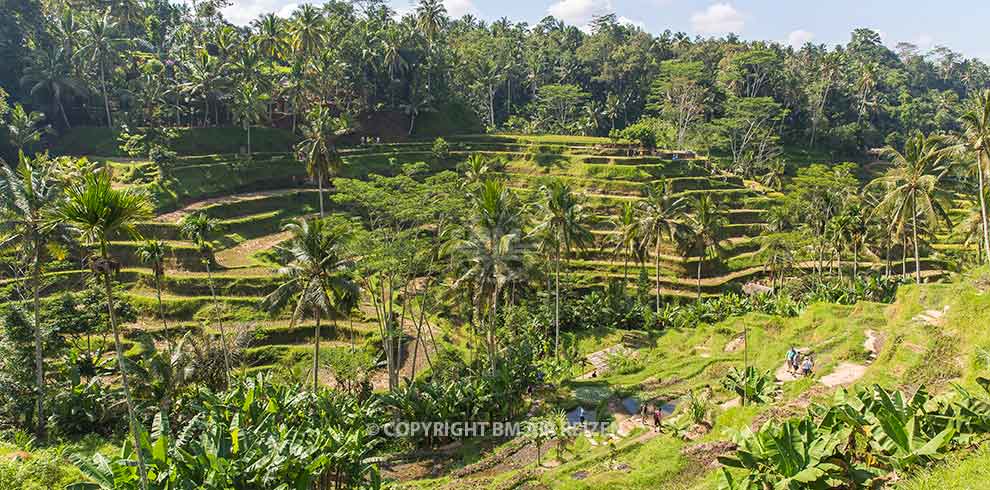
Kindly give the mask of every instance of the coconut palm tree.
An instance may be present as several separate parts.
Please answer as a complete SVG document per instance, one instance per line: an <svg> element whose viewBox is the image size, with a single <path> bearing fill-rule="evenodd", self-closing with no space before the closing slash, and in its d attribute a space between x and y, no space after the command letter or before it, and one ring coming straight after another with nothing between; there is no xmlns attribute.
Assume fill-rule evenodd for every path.
<svg viewBox="0 0 990 490"><path fill-rule="evenodd" d="M723 253L722 243L724 239L724 227L727 222L724 208L708 192L700 195L692 202L690 215L688 220L690 232L694 246L698 251L697 280L697 299L701 300L701 276L702 264L709 255L719 256Z"/></svg>
<svg viewBox="0 0 990 490"><path fill-rule="evenodd" d="M49 115L60 114L67 129L71 127L64 105L65 100L86 93L86 85L73 75L71 61L63 48L55 47L48 50L38 50L22 76L20 82L36 100L44 99L51 108Z"/></svg>
<svg viewBox="0 0 990 490"><path fill-rule="evenodd" d="M253 38L254 44L264 56L268 58L271 67L286 54L289 44L286 38L285 27L285 21L280 17L273 13L268 13L253 22L253 26L256 33Z"/></svg>
<svg viewBox="0 0 990 490"><path fill-rule="evenodd" d="M0 235L0 249L6 241L18 244L21 251L31 265L31 283L33 311L35 360L35 370L37 390L36 408L38 420L37 431L40 436L44 437L44 421L43 402L45 391L41 310L39 293L42 269L46 245L59 230L58 222L49 219L47 213L62 200L62 188L54 165L44 157L28 158L21 151L19 165L15 171L0 160L0 229L5 230L6 240Z"/></svg>
<svg viewBox="0 0 990 490"><path fill-rule="evenodd" d="M410 123L407 135L412 136L415 126L416 119L421 113L435 111L431 104L432 101L430 95L420 88L414 87L410 92L409 96L406 102L400 105L400 109L409 117Z"/></svg>
<svg viewBox="0 0 990 490"><path fill-rule="evenodd" d="M835 243L835 248L841 250L844 246L850 248L853 253L853 266L851 279L858 277L858 265L860 253L867 237L868 225L866 213L857 203L849 206L840 214L833 218L831 223L833 227ZM841 259L839 267L841 274Z"/></svg>
<svg viewBox="0 0 990 490"><path fill-rule="evenodd" d="M155 280L155 285L160 318L163 325L163 330L170 349L173 344L173 340L170 334L162 298L162 282L165 271L164 262L167 251L166 246L161 240L147 240L137 247L137 256L140 261L150 266Z"/></svg>
<svg viewBox="0 0 990 490"><path fill-rule="evenodd" d="M202 98L204 111L203 126L208 126L210 118L210 100L218 98L218 90L222 80L223 65L219 59L209 54L204 48L196 51L189 61L183 63L185 74L185 81L178 86L182 93L193 98Z"/></svg>
<svg viewBox="0 0 990 490"><path fill-rule="evenodd" d="M615 233L612 237L613 249L612 253L613 257L620 255L623 257L623 277L624 281L628 281L628 260L630 256L635 256L638 262L641 257L639 252L641 248L640 244L641 236L640 224L637 218L637 212L635 204L630 201L626 201L623 205L618 215L612 218L611 224L612 228Z"/></svg>
<svg viewBox="0 0 990 490"><path fill-rule="evenodd" d="M214 313L220 334L221 347L223 352L225 370L228 386L231 366L228 346L227 345L225 328L216 295L212 273L213 249L210 240L210 236L221 228L218 220L209 217L204 213L198 212L185 216L180 222L180 233L186 238L194 242L199 249L202 256L202 261L206 268L208 285L210 290Z"/></svg>
<svg viewBox="0 0 990 490"><path fill-rule="evenodd" d="M916 283L921 283L920 257L918 233L920 225L927 224L931 231L941 223L951 223L943 203L949 200L940 182L948 171L947 161L951 149L945 145L945 139L939 136L926 136L919 133L908 138L902 152L890 146L883 149L883 154L894 165L882 175L871 182L869 186L880 186L885 192L884 196L877 206L876 211L891 216L890 227L902 230L910 227L914 255ZM923 222L919 224L919 215Z"/></svg>
<svg viewBox="0 0 990 490"><path fill-rule="evenodd" d="M554 180L539 189L540 196L535 213L539 221L531 232L539 241L541 249L548 254L554 265L555 289L555 313L554 317L555 337L555 354L559 356L559 333L560 285L561 260L567 261L575 248L584 248L592 244L593 236L590 230L591 215L581 202L578 195L574 193L570 186L559 180Z"/></svg>
<svg viewBox="0 0 990 490"><path fill-rule="evenodd" d="M641 238L639 243L644 257L648 255L649 246L653 248L655 264L656 296L656 313L660 314L660 269L661 245L664 240L675 241L675 236L684 229L683 218L687 209L687 203L683 198L675 196L672 191L672 187L666 180L660 180L657 185L648 188L645 198L638 202L638 228Z"/></svg>
<svg viewBox="0 0 990 490"><path fill-rule="evenodd" d="M82 179L69 186L65 194L65 198L56 208L53 220L67 225L78 233L83 241L96 246L97 253L89 259L89 266L92 272L103 279L109 318L114 339L117 363L125 396L131 433L137 458L142 488L147 490L148 484L141 441L141 432L130 390L127 371L113 299L112 276L119 268L119 264L109 255L109 238L136 234L135 224L152 216L147 197L128 189L114 189L107 171L84 175Z"/></svg>
<svg viewBox="0 0 990 490"><path fill-rule="evenodd" d="M975 244L977 252L977 264L983 264L985 258L983 254L983 241L984 237L983 232L983 219L981 205L977 202L976 204L967 210L966 214L956 227L956 232L959 237L963 239L963 244L969 247Z"/></svg>
<svg viewBox="0 0 990 490"><path fill-rule="evenodd" d="M961 118L961 123L964 130L961 143L964 150L975 154L976 172L978 180L978 191L980 210L980 225L982 233L984 256L990 262L990 223L987 216L986 191L986 164L990 159L990 90L984 90L971 100Z"/></svg>
<svg viewBox="0 0 990 490"><path fill-rule="evenodd" d="M324 220L301 220L286 224L283 229L292 235L289 245L283 249L291 257L291 261L278 272L286 279L278 288L265 298L265 304L270 308L281 308L289 299L295 298L295 306L290 322L291 328L309 311L313 313L316 322L315 327L313 369L313 391L317 389L319 382L321 323L324 314L335 318L338 313L332 297L342 297L346 291L353 291L356 287L347 274L350 263L344 256L342 229L333 227Z"/></svg>
<svg viewBox="0 0 990 490"><path fill-rule="evenodd" d="M247 149L248 155L252 155L251 142L251 125L258 123L267 111L267 102L270 97L266 94L262 93L257 84L250 82L246 82L238 85L233 95L231 107L235 120L241 123L246 132L247 138Z"/></svg>
<svg viewBox="0 0 990 490"><path fill-rule="evenodd" d="M478 314L479 328L486 330L486 343L492 373L495 368L497 349L496 333L499 298L503 287L517 276L523 265L523 249L521 227L521 205L511 190L500 181L486 180L471 194L472 212L472 221L465 238L453 240L447 247L454 259L463 265L463 270L454 283L452 290L467 288L473 295L474 306Z"/></svg>
<svg viewBox="0 0 990 490"><path fill-rule="evenodd" d="M417 29L421 32L430 44L434 42L445 26L447 21L447 11L442 0L421 0L417 6L415 12Z"/></svg>
<svg viewBox="0 0 990 490"><path fill-rule="evenodd" d="M94 15L87 18L80 32L83 40L81 48L81 55L88 57L92 63L96 63L99 72L101 89L107 123L107 127L111 127L112 123L106 77L106 73L115 63L115 58L121 46L125 44L126 39L119 36L117 22L113 19L108 8L102 15Z"/></svg>
<svg viewBox="0 0 990 490"><path fill-rule="evenodd" d="M343 161L336 149L335 144L336 139L347 132L350 126L346 118L332 116L328 108L322 106L318 106L307 114L307 123L303 128L303 139L296 147L296 151L300 159L305 162L308 175L317 181L319 188L320 214L321 218L325 216L324 202L324 181L339 174L343 166Z"/></svg>
<svg viewBox="0 0 990 490"><path fill-rule="evenodd" d="M290 22L289 33L290 45L295 52L303 58L307 58L316 54L319 50L324 48L326 37L326 21L318 8L309 4L303 4L296 12L293 18Z"/></svg>

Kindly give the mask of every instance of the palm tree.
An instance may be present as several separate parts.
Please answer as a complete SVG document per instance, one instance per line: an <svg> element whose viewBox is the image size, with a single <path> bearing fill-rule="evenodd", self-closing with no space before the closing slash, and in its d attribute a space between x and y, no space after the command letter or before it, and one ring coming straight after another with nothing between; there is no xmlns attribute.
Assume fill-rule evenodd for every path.
<svg viewBox="0 0 990 490"><path fill-rule="evenodd" d="M401 32L398 27L394 26L385 31L381 40L382 46L382 60L388 73L390 80L397 80L409 67L409 63L403 54L403 48L404 40Z"/></svg>
<svg viewBox="0 0 990 490"><path fill-rule="evenodd" d="M622 104L620 99L616 94L608 93L603 108L603 115L609 119L611 127L611 131L615 129L615 122L622 112Z"/></svg>
<svg viewBox="0 0 990 490"><path fill-rule="evenodd" d="M296 12L290 24L289 30L290 44L293 50L303 58L309 58L325 46L326 35L326 22L318 7L308 4L303 4Z"/></svg>
<svg viewBox="0 0 990 490"><path fill-rule="evenodd" d="M860 252L866 238L868 230L865 211L857 204L853 204L847 208L844 212L834 217L831 222L836 241L835 248L840 250L843 245L850 247L853 253L853 266L851 279L855 279L858 275L858 265ZM839 269L841 275L841 257L840 259Z"/></svg>
<svg viewBox="0 0 990 490"><path fill-rule="evenodd" d="M290 243L285 249L292 260L278 272L287 279L264 300L269 308L279 308L294 296L296 304L290 323L290 328L310 310L315 315L315 329L313 371L313 391L317 389L319 381L321 327L322 314L336 318L335 304L327 290L334 291L333 297L343 297L342 292L355 290L355 286L348 278L346 273L349 262L343 258L342 230L332 228L325 220L303 220L286 224L283 229L293 234Z"/></svg>
<svg viewBox="0 0 990 490"><path fill-rule="evenodd" d="M638 203L638 228L641 238L639 244L644 256L648 255L649 245L653 245L655 265L656 295L656 313L660 314L660 271L661 245L665 239L674 241L676 235L685 227L681 220L684 216L687 205L686 201L682 198L674 196L671 185L666 180L660 180L655 187L648 187L646 197Z"/></svg>
<svg viewBox="0 0 990 490"><path fill-rule="evenodd" d="M216 58L210 55L204 48L195 53L190 61L184 63L186 81L179 85L180 90L188 96L195 98L202 97L204 106L204 113L203 126L209 126L210 100L216 98L218 88L221 82L223 64Z"/></svg>
<svg viewBox="0 0 990 490"><path fill-rule="evenodd" d="M770 277L771 287L776 289L782 286L787 272L793 266L795 259L792 251L796 248L792 234L786 233L775 233L760 237L761 247L757 256L769 271Z"/></svg>
<svg viewBox="0 0 990 490"><path fill-rule="evenodd" d="M86 175L67 189L64 201L58 205L53 220L67 225L78 232L84 242L97 245L98 253L89 260L89 265L94 274L103 278L109 318L115 342L116 357L128 411L128 416L143 489L147 489L148 483L141 442L141 432L128 382L128 375L114 305L112 286L112 274L119 269L119 264L109 256L109 237L135 234L135 223L150 217L151 213L147 198L129 189L114 189L108 172L99 172Z"/></svg>
<svg viewBox="0 0 990 490"><path fill-rule="evenodd" d="M890 227L904 230L908 225L911 229L914 254L916 283L921 283L920 257L918 236L919 224L919 216L933 228L941 222L951 223L942 203L948 198L941 187L941 179L946 175L948 168L946 162L950 149L946 147L944 138L937 136L926 136L920 133L907 138L903 153L890 146L884 148L883 155L890 160L893 165L884 175L873 180L871 186L880 185L885 191L884 196L877 206L877 212L887 212L891 218Z"/></svg>
<svg viewBox="0 0 990 490"><path fill-rule="evenodd" d="M447 11L442 0L421 0L416 8L416 26L423 34L429 43L432 44L443 29L447 21Z"/></svg>
<svg viewBox="0 0 990 490"><path fill-rule="evenodd" d="M613 239L614 246L613 251L613 256L622 255L623 259L623 277L624 281L628 281L628 261L629 257L635 255L638 261L641 256L638 252L640 248L641 231L639 226L640 224L637 218L635 204L630 201L626 201L623 205L618 215L612 219L612 228L616 232Z"/></svg>
<svg viewBox="0 0 990 490"><path fill-rule="evenodd" d="M975 242L977 253L977 259L976 264L981 264L984 262L983 247L983 222L981 205L977 203L969 209L968 208L966 215L958 224L956 228L958 234L963 240L963 244L970 248Z"/></svg>
<svg viewBox="0 0 990 490"><path fill-rule="evenodd" d="M980 225L982 230L984 257L990 262L990 223L988 223L986 199L985 170L985 164L990 156L990 90L984 90L971 100L966 110L961 117L961 121L964 131L962 138L962 144L965 149L976 154L976 171L978 179L978 190L980 209Z"/></svg>
<svg viewBox="0 0 990 490"><path fill-rule="evenodd" d="M114 59L119 48L126 40L118 35L118 24L112 19L109 9L101 15L94 15L88 18L80 32L83 38L82 54L89 57L91 61L97 64L108 127L112 126L111 116L106 78L106 69L114 64Z"/></svg>
<svg viewBox="0 0 990 490"><path fill-rule="evenodd" d="M204 213L198 212L184 217L180 223L180 231L183 236L192 241L198 246L207 272L208 284L210 289L214 312L221 338L221 347L223 352L225 372L228 386L231 366L225 331L219 305L217 299L212 275L211 262L213 261L212 248L209 237L220 228L220 223L216 219L210 218Z"/></svg>
<svg viewBox="0 0 990 490"><path fill-rule="evenodd" d="M21 152L18 168L14 171L0 159L0 223L8 236L5 240L0 236L0 246L7 240L18 242L25 257L29 257L32 269L31 282L34 322L35 364L37 392L36 406L38 435L44 438L44 422L43 401L45 390L40 298L39 294L43 256L47 243L58 230L57 221L50 220L46 213L61 201L61 183L57 178L55 166L45 158L30 159Z"/></svg>
<svg viewBox="0 0 990 490"><path fill-rule="evenodd" d="M258 123L266 112L267 108L268 95L262 93L257 84L250 82L246 82L239 85L234 93L231 108L235 119L241 123L246 132L247 138L247 149L248 155L252 155L251 144L251 125Z"/></svg>
<svg viewBox="0 0 990 490"><path fill-rule="evenodd" d="M253 40L260 52L268 58L271 66L283 56L289 46L284 33L285 21L277 15L273 13L269 13L264 15L259 19L253 22L256 33Z"/></svg>
<svg viewBox="0 0 990 490"><path fill-rule="evenodd" d="M465 238L452 241L450 245L452 256L464 264L464 271L454 283L453 290L467 286L472 293L481 328L484 328L486 311L488 318L486 344L493 374L495 368L497 345L496 333L499 296L504 286L516 277L523 266L523 256L521 226L521 206L513 192L500 181L486 180L471 195L473 210L472 223Z"/></svg>
<svg viewBox="0 0 990 490"><path fill-rule="evenodd" d="M64 123L67 128L71 126L65 110L63 101L68 98L86 93L85 85L72 74L71 61L63 48L53 48L49 50L38 50L21 78L20 83L27 88L32 97L39 98L46 98L51 108L49 114L61 114Z"/></svg>
<svg viewBox="0 0 990 490"><path fill-rule="evenodd" d="M344 163L334 145L337 137L345 133L349 128L349 123L345 118L332 116L328 108L322 106L318 106L307 114L308 123L303 128L303 140L295 147L299 158L305 162L308 175L317 181L319 188L320 218L325 217L323 187L325 179L338 175L342 169Z"/></svg>
<svg viewBox="0 0 990 490"><path fill-rule="evenodd" d="M412 136L415 126L416 119L421 113L433 111L429 94L418 88L413 88L410 92L407 102L400 104L400 109L409 117L410 123L408 132L408 136Z"/></svg>
<svg viewBox="0 0 990 490"><path fill-rule="evenodd" d="M727 221L724 214L724 209L708 192L700 195L693 201L689 218L689 226L694 245L698 251L697 282L697 295L699 302L701 298L701 276L702 264L710 252L719 257L722 253L722 242L724 238L724 226Z"/></svg>
<svg viewBox="0 0 990 490"><path fill-rule="evenodd" d="M38 125L45 117L43 113L31 111L26 111L21 104L15 104L10 113L10 121L7 125L7 131L9 134L12 142L17 149L22 152L30 145L37 142L48 128L46 127L42 128Z"/></svg>
<svg viewBox="0 0 990 490"><path fill-rule="evenodd" d="M174 342L170 334L162 298L162 282L165 271L164 262L166 255L166 246L161 240L149 240L142 243L137 249L137 255L140 261L150 266L154 276L160 318L162 322L165 336L170 348Z"/></svg>
<svg viewBox="0 0 990 490"><path fill-rule="evenodd" d="M540 220L531 233L539 239L541 248L549 255L554 264L555 290L555 314L554 318L555 334L555 355L559 355L560 272L562 258L566 261L574 248L584 248L592 243L593 237L589 228L591 216L569 185L559 180L554 180L538 189L542 198L537 202L536 216Z"/></svg>

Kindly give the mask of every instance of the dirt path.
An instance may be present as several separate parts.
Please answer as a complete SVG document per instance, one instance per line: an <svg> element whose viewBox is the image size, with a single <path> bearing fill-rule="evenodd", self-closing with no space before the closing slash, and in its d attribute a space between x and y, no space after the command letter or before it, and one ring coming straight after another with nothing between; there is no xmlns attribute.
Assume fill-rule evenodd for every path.
<svg viewBox="0 0 990 490"><path fill-rule="evenodd" d="M941 326L943 323L945 314L949 311L949 306L947 305L942 310L930 309L923 312L917 315L913 318L913 321L926 325L935 326Z"/></svg>
<svg viewBox="0 0 990 490"><path fill-rule="evenodd" d="M306 188L292 188L287 189L253 192L229 195L206 199L194 202L174 211L160 215L157 219L161 221L170 222L177 222L187 215L211 205L218 204L228 204L247 201L297 192L307 190Z"/></svg>
<svg viewBox="0 0 990 490"><path fill-rule="evenodd" d="M593 353L586 356L586 360L592 365L592 369L576 379L582 380L587 379L592 379L593 374L603 375L608 369L608 357L615 354L625 354L630 355L633 353L628 348L621 344L617 344L610 347Z"/></svg>
<svg viewBox="0 0 990 490"><path fill-rule="evenodd" d="M864 331L866 338L863 345L864 348L869 354L868 360L865 365L849 362L843 362L839 364L833 372L820 378L819 382L828 387L834 387L847 385L851 384L860 379L865 375L868 365L874 361L879 354L883 342L881 334L873 330L869 329Z"/></svg>
<svg viewBox="0 0 990 490"><path fill-rule="evenodd" d="M834 387L842 385L849 385L863 377L867 369L866 365L857 364L848 362L844 362L839 364L833 372L820 378L819 382L828 387Z"/></svg>
<svg viewBox="0 0 990 490"><path fill-rule="evenodd" d="M288 240L291 236L291 232L281 232L271 235L267 235L245 241L231 248L221 251L216 254L216 261L222 266L226 268L236 268L248 266L255 264L252 255L260 251L271 249L280 243Z"/></svg>

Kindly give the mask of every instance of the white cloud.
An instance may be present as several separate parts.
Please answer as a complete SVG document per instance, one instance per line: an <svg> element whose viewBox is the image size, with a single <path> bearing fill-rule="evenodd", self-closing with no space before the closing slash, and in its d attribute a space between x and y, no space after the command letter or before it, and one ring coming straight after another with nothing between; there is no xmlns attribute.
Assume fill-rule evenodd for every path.
<svg viewBox="0 0 990 490"><path fill-rule="evenodd" d="M799 29L789 33L786 42L790 46L796 49L800 49L806 44L812 41L815 37L814 33L804 30Z"/></svg>
<svg viewBox="0 0 990 490"><path fill-rule="evenodd" d="M617 19L618 23L623 25L630 24L644 31L647 30L645 22L628 18L624 16L619 16Z"/></svg>
<svg viewBox="0 0 990 490"><path fill-rule="evenodd" d="M935 41L932 35L926 33L922 33L913 42L921 51L926 51L930 49L935 45Z"/></svg>
<svg viewBox="0 0 990 490"><path fill-rule="evenodd" d="M694 31L701 34L716 34L739 33L744 29L745 20L743 14L736 10L730 3L717 3L710 6L703 11L695 12L691 17L691 23Z"/></svg>
<svg viewBox="0 0 990 490"><path fill-rule="evenodd" d="M596 15L601 15L606 14L612 11L612 4L611 0L560 0L548 7L548 13L553 16L570 24L581 26L586 30L589 23Z"/></svg>
<svg viewBox="0 0 990 490"><path fill-rule="evenodd" d="M472 0L444 0L444 5L452 18L459 18L467 14L478 16L479 12Z"/></svg>
<svg viewBox="0 0 990 490"><path fill-rule="evenodd" d="M264 14L273 13L281 17L287 17L302 4L307 3L315 3L315 0L234 0L233 4L223 9L222 13L225 19L236 25L247 25ZM191 6L193 5L193 0L179 0L179 2Z"/></svg>

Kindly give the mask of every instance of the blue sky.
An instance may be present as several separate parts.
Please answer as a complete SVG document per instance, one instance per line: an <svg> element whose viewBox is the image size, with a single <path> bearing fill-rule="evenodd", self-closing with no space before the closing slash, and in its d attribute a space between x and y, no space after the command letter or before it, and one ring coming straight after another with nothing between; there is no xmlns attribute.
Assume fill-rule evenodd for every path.
<svg viewBox="0 0 990 490"><path fill-rule="evenodd" d="M941 44L968 56L990 60L990 45L986 30L990 22L990 0L816 0L504 0L444 0L449 12L456 17L468 12L489 21L505 16L512 20L534 23L550 13L577 26L585 25L593 15L614 12L625 21L635 23L649 32L658 33L668 29L709 36L734 32L746 39L768 39L799 45L808 40L829 45L846 42L853 28L868 27L880 32L886 44L892 47L899 42L912 42L924 51ZM289 13L301 0L234 0L234 5L225 11L227 18L241 25L263 12ZM415 7L409 0L391 0L392 6L401 12Z"/></svg>

